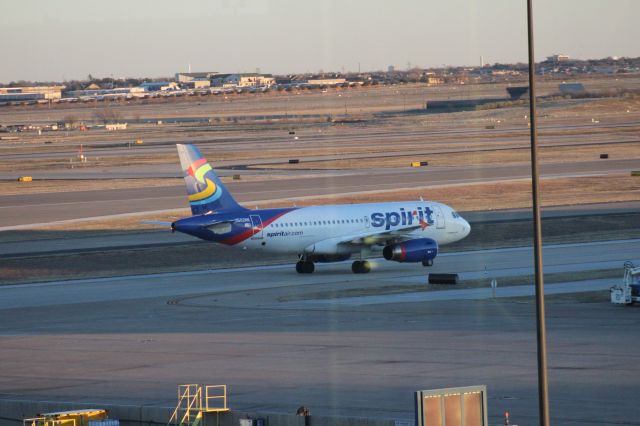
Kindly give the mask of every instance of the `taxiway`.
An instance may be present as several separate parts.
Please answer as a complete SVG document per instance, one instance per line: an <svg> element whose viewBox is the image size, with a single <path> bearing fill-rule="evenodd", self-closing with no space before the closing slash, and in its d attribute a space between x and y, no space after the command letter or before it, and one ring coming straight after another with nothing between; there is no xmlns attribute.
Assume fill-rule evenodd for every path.
<svg viewBox="0 0 640 426"><path fill-rule="evenodd" d="M536 417L535 311L531 299L513 299L517 294L468 298L450 291L472 292L477 290L426 290L424 267L383 262L369 275L350 275L348 263L321 265L313 275L299 276L290 265L282 265L5 286L0 288L0 396L6 398L79 400L171 405L177 383L228 383L232 409L293 412L298 405L308 405L314 413L391 418L412 418L412 392L417 389L478 384L488 384L491 416L495 420L506 409L521 423L531 423ZM640 342L629 337L637 332L637 309L611 306L604 291L601 299L549 301L547 312L552 410L564 424L601 424L613 421L629 424L638 417L637 407L628 394L637 388ZM459 272L464 279L496 275L502 290L508 289L508 277L531 273L532 254L528 247L442 254L433 271ZM640 239L548 246L544 252L547 273L611 268L629 259L638 261ZM398 286L414 286L403 293L381 297L379 293ZM584 290L607 289L607 282L585 282ZM429 301L424 295L444 295ZM579 291L580 283L565 291Z"/></svg>

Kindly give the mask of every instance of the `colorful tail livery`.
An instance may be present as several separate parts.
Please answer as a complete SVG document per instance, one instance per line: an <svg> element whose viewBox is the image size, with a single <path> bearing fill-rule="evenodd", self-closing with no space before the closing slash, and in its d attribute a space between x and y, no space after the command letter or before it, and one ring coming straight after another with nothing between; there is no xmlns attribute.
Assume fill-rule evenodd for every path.
<svg viewBox="0 0 640 426"><path fill-rule="evenodd" d="M288 253L297 255L296 271L300 273L310 273L315 270L314 262L343 261L356 256L351 268L354 273L370 272L371 266L367 258L382 254L386 260L405 263L420 262L425 266L431 266L438 253L439 246L465 238L470 233L470 224L449 206L436 202L419 200L384 203L315 206L309 207L254 210L245 209L236 202L195 145L177 145L193 216L181 219L171 224L173 230L224 245L265 252Z"/></svg>
<svg viewBox="0 0 640 426"><path fill-rule="evenodd" d="M188 197L193 215L207 214L228 211L241 210L242 208L235 200L226 189L207 161L195 145L186 145L178 144L177 147L187 189Z"/></svg>

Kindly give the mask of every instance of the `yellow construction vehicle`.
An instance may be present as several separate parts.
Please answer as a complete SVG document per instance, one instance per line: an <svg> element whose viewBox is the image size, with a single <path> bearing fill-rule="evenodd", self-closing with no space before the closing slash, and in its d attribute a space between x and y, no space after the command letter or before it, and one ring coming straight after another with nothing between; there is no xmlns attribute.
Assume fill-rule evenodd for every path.
<svg viewBox="0 0 640 426"><path fill-rule="evenodd" d="M108 418L106 410L102 409L84 409L82 410L78 410L55 412L39 414L36 418L31 418L23 419L23 426L89 426L89 423L99 421L101 425ZM116 420L113 420L113 424L108 426L114 426L120 423Z"/></svg>

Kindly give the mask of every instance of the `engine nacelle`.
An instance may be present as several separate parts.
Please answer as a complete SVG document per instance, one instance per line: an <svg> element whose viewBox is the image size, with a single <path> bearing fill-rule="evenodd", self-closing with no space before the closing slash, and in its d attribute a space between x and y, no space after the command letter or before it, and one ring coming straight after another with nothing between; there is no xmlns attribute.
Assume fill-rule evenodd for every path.
<svg viewBox="0 0 640 426"><path fill-rule="evenodd" d="M438 245L435 240L428 238L409 240L401 243L385 246L383 250L383 255L386 260L391 260L399 262L419 262L432 260L437 256L438 250Z"/></svg>

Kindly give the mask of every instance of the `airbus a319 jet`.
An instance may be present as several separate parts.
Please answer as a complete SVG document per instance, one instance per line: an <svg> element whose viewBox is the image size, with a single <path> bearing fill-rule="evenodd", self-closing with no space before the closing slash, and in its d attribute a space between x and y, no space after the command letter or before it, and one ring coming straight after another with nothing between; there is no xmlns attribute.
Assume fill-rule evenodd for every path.
<svg viewBox="0 0 640 426"><path fill-rule="evenodd" d="M192 216L180 219L171 224L172 230L217 243L260 252L290 253L299 257L296 266L297 273L313 273L316 262L335 262L355 258L352 267L353 273L366 273L371 271L371 264L367 259L381 253L386 260L400 262L420 262L425 266L431 266L438 253L439 246L466 238L470 231L470 224L448 205L430 201L414 201L261 209L252 210L243 207L237 203L195 145L178 144L177 148L184 175Z"/></svg>

